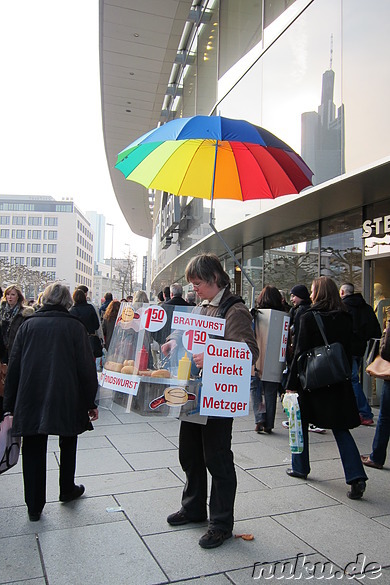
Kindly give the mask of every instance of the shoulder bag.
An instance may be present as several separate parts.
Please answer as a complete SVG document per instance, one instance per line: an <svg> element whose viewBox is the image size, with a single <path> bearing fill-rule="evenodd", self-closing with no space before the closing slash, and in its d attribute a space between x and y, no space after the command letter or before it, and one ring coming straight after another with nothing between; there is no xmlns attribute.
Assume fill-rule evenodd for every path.
<svg viewBox="0 0 390 585"><path fill-rule="evenodd" d="M12 437L12 426L13 416L9 415L6 415L0 425L0 474L8 470L17 464L19 457L21 442L20 437Z"/></svg>
<svg viewBox="0 0 390 585"><path fill-rule="evenodd" d="M390 362L384 359L379 355L366 367L366 373L373 377L385 380L390 380Z"/></svg>
<svg viewBox="0 0 390 585"><path fill-rule="evenodd" d="M309 391L330 386L341 383L351 378L351 366L342 344L338 342L329 344L326 337L321 316L317 313L313 313L322 337L324 341L324 345L311 349L299 356L297 363L300 382L303 389Z"/></svg>

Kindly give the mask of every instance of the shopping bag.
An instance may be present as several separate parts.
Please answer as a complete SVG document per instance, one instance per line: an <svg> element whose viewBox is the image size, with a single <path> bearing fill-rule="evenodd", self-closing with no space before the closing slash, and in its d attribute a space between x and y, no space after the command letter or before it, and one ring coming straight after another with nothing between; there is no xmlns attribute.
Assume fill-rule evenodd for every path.
<svg viewBox="0 0 390 585"><path fill-rule="evenodd" d="M21 443L20 437L12 437L12 425L13 417L8 414L0 424L0 474L8 470L17 464L19 456Z"/></svg>
<svg viewBox="0 0 390 585"><path fill-rule="evenodd" d="M282 404L289 420L289 442L291 453L302 453L303 449L303 438L301 418L301 414L298 399L298 393L285 393Z"/></svg>

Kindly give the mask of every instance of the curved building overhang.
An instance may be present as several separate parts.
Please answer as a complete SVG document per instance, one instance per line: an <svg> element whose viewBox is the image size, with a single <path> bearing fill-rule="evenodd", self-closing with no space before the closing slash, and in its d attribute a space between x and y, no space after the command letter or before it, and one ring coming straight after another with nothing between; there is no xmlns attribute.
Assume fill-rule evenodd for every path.
<svg viewBox="0 0 390 585"><path fill-rule="evenodd" d="M376 162L376 164L353 173L347 174L317 186L308 189L289 202L285 197L283 201L278 201L279 205L268 211L257 214L220 232L230 249L234 251L241 250L242 245L313 222L390 198L390 158ZM186 265L191 257L200 252L213 252L219 256L226 255L226 250L220 240L215 234L211 234L187 250L164 267L157 275L152 284L152 288L157 291L174 282L180 281L184 276Z"/></svg>
<svg viewBox="0 0 390 585"><path fill-rule="evenodd" d="M129 226L135 234L148 238L152 237L152 218L147 190L143 187L125 179L121 172L115 169L117 154L138 137L158 125L161 120L164 98L166 94L172 67L176 59L182 33L189 15L193 0L159 0L155 2L135 0L100 0L100 53L101 95L104 142L111 180L118 203Z"/></svg>

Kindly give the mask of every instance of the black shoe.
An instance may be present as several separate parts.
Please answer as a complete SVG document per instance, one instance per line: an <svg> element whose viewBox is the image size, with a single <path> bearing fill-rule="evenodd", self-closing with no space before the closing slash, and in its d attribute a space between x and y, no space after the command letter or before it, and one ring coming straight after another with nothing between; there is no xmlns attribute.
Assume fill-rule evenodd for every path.
<svg viewBox="0 0 390 585"><path fill-rule="evenodd" d="M41 516L41 513L35 513L28 511L29 520L33 522L39 521Z"/></svg>
<svg viewBox="0 0 390 585"><path fill-rule="evenodd" d="M79 486L75 485L74 489L70 493L66 494L61 494L60 492L59 500L62 502L69 502L74 500L82 496L85 491L85 487L81 484Z"/></svg>
<svg viewBox="0 0 390 585"><path fill-rule="evenodd" d="M351 489L347 494L348 498L355 500L360 499L361 499L366 488L366 481L361 479L359 480L353 481L351 485Z"/></svg>
<svg viewBox="0 0 390 585"><path fill-rule="evenodd" d="M272 428L264 427L264 429L263 429L266 434L272 434Z"/></svg>
<svg viewBox="0 0 390 585"><path fill-rule="evenodd" d="M264 430L263 425L262 423L256 423L255 430L259 435Z"/></svg>
<svg viewBox="0 0 390 585"><path fill-rule="evenodd" d="M292 468L288 468L286 471L287 475L291 476L292 477L298 478L306 480L307 479L307 475L294 471Z"/></svg>
<svg viewBox="0 0 390 585"><path fill-rule="evenodd" d="M224 542L226 540L232 537L232 531L225 531L218 529L210 529L199 539L199 544L202 548L207 549L215 548L221 546Z"/></svg>
<svg viewBox="0 0 390 585"><path fill-rule="evenodd" d="M167 517L167 522L172 526L177 526L184 525L190 523L192 523L203 522L207 520L207 516L201 518L195 519L189 518L185 510L179 510L178 512L171 514Z"/></svg>

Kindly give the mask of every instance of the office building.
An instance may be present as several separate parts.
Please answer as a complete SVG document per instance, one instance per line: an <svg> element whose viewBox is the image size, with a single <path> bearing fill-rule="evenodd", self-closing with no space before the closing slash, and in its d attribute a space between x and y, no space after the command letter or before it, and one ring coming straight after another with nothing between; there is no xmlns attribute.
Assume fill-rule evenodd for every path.
<svg viewBox="0 0 390 585"><path fill-rule="evenodd" d="M93 259L94 239L90 223L76 206L71 199L57 200L49 196L28 196L0 195L0 258L11 266L18 265L24 266L32 271L45 272L50 280L61 280L70 288L71 292L80 284L86 285L91 290L93 283Z"/></svg>

